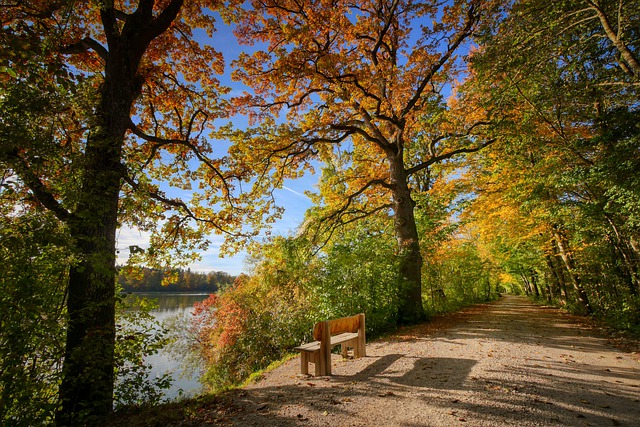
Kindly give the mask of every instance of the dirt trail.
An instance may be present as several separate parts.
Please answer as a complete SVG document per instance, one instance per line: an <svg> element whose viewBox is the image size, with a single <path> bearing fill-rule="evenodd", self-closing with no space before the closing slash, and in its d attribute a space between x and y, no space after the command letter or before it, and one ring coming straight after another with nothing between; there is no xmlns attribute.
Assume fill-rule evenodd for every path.
<svg viewBox="0 0 640 427"><path fill-rule="evenodd" d="M231 404L211 411L206 417L217 425L244 426L605 426L640 426L640 365L637 354L624 353L607 345L606 341L557 310L533 306L526 298L509 296L491 304L482 305L428 324L406 329L390 338L367 344L367 358L344 360L336 354L333 360L333 376L324 378L304 377L299 374L299 357L265 375L264 379L239 392Z"/></svg>

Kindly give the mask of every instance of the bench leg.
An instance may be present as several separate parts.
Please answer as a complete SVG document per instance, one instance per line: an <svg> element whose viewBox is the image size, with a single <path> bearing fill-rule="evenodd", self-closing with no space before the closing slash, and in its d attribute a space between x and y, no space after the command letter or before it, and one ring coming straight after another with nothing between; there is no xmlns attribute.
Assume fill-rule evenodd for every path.
<svg viewBox="0 0 640 427"><path fill-rule="evenodd" d="M366 333L365 320L365 316L362 312L359 316L359 328L358 333L359 333L357 345L358 351L356 352L359 354L355 357L366 357Z"/></svg>
<svg viewBox="0 0 640 427"><path fill-rule="evenodd" d="M305 351L301 351L301 373L304 375L308 375L309 354L309 353Z"/></svg>
<svg viewBox="0 0 640 427"><path fill-rule="evenodd" d="M354 343L354 357L357 358L362 357L362 348L360 338L358 338Z"/></svg>
<svg viewBox="0 0 640 427"><path fill-rule="evenodd" d="M321 323L320 334L321 338L320 343L320 348L319 352L318 357L320 363L316 363L316 376L322 376L331 375L331 344L330 325L329 321L324 321L326 322Z"/></svg>
<svg viewBox="0 0 640 427"><path fill-rule="evenodd" d="M347 343L342 343L341 346L341 351L342 357L346 359L348 356L348 348Z"/></svg>
<svg viewBox="0 0 640 427"><path fill-rule="evenodd" d="M322 367L322 357L318 354L315 360L314 366L315 368L315 375L316 377L323 376L324 374Z"/></svg>

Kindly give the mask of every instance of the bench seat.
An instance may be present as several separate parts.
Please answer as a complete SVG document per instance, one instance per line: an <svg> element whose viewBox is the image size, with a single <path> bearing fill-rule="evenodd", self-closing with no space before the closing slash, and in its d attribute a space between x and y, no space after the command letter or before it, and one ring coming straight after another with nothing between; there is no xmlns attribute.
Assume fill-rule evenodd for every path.
<svg viewBox="0 0 640 427"><path fill-rule="evenodd" d="M339 344L348 343L348 342L358 338L358 333L342 333L342 334L331 336L331 347ZM319 351L321 342L319 341L314 341L294 348L295 350L312 352L315 351ZM349 347L348 345L344 347Z"/></svg>

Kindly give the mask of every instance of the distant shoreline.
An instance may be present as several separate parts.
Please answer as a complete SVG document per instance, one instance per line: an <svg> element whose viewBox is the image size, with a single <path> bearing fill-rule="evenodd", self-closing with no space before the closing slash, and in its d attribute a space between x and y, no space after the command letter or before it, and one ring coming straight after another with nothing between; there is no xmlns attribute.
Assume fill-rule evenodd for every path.
<svg viewBox="0 0 640 427"><path fill-rule="evenodd" d="M121 291L122 294L144 294L146 295L153 294L164 295L162 294L183 295L207 295L214 294L218 291L181 291L169 290L167 291Z"/></svg>

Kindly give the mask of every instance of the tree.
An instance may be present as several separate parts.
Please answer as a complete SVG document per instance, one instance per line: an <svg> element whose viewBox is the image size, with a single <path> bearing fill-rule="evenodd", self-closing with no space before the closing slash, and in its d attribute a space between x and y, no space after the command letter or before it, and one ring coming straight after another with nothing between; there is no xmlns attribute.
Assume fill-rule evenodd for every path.
<svg viewBox="0 0 640 427"><path fill-rule="evenodd" d="M59 425L75 424L87 417L106 415L112 410L114 374L116 229L123 224L153 232L150 249L136 255L152 265L175 258L187 259L194 250L206 248L205 234L214 231L242 239L248 235L241 232L255 223L271 205L241 191L236 186L250 177L249 170L228 170L225 156L214 157L214 149L203 133L214 118L225 116L224 91L213 75L224 70L220 53L194 39L194 30L201 29L212 37L215 19L208 7L231 13L233 6L204 0L186 2L182 0L94 1L32 1L0 6L4 37L12 43L3 44L2 93L3 110L1 163L11 176L9 186L20 196L15 209L48 209L64 227L73 243L72 251L78 260L69 265L67 296L68 319L62 379L59 389L60 407L56 420ZM188 202L160 190L160 182L169 178L173 188L190 190L192 181L201 183ZM19 100L23 98L40 100L33 105ZM44 86L48 96L37 96ZM13 120L5 119L5 111L11 112ZM16 103L7 102L7 93ZM251 208L241 208L251 200Z"/></svg>
<svg viewBox="0 0 640 427"><path fill-rule="evenodd" d="M237 136L250 141L242 155L280 186L284 178L297 176L296 170L313 168L313 160L319 159L333 167L332 177L325 182L321 200L327 208L317 218L317 223L329 228L354 221L376 212L392 210L399 257L400 322L411 323L424 318L421 278L422 260L412 198L413 178L432 165L465 153L476 151L490 143L479 136L478 131L485 118L476 113L469 122L449 118L445 98L463 64L459 56L490 7L489 2L457 1L451 3L399 1L308 1L269 0L252 2L237 31L240 40L248 44L262 42L266 49L239 56L235 77L251 87L254 92L236 100L238 106L261 124L248 134Z"/></svg>
<svg viewBox="0 0 640 427"><path fill-rule="evenodd" d="M556 2L522 0L510 3L503 21L478 36L482 47L472 58L474 92L483 94L486 109L504 112L501 130L506 144L495 148L476 175L478 206L489 206L494 213L496 206L515 204L516 220L531 231L520 240L537 247L549 272L548 278L563 290L565 282L573 285L576 303L582 312L605 312L610 305L633 306L633 297L637 292L638 253L633 250L638 230L634 223L638 204L633 202L630 194L639 194L640 188L630 168L638 166L638 128L628 120L637 115L638 74L635 70L640 39L637 31L639 12L636 2L600 2L596 0ZM619 283L626 283L627 291L620 292ZM509 220L503 214L498 224Z"/></svg>

